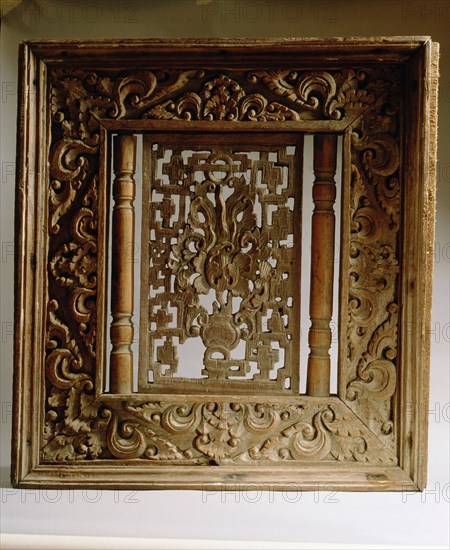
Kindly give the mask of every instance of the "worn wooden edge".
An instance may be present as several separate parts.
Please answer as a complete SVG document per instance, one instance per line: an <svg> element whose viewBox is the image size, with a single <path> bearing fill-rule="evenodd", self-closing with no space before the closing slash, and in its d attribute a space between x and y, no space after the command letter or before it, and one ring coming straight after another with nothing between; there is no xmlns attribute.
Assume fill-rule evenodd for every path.
<svg viewBox="0 0 450 550"><path fill-rule="evenodd" d="M256 404L260 403L271 404L279 404L283 406L290 404L300 404L310 399L311 404L319 402L324 406L333 404L343 406L353 416L356 414L349 408L345 402L335 395L324 397L315 397L302 394L295 394L284 392L272 392L270 395L253 393L249 394L238 393L233 390L228 393L217 393L219 390L209 393L197 393L184 391L179 391L175 394L165 389L164 393L146 393L120 394L104 393L98 396L93 405L106 405L120 403L126 401L130 404L137 405L149 402L172 403L175 401L185 404L206 403L243 403Z"/></svg>
<svg viewBox="0 0 450 550"><path fill-rule="evenodd" d="M173 66L181 60L185 63L187 54L193 68L199 63L205 68L204 49L209 49L207 65L215 68L230 67L259 67L276 58L279 66L303 67L320 60L322 64L330 66L340 66L343 59L348 58L355 62L361 61L366 65L374 65L384 61L397 62L404 62L428 40L428 36L394 37L341 37L327 38L327 44L323 43L323 38L281 38L247 39L238 38L228 39L201 39L197 38L185 39L176 38L154 39L86 40L31 40L26 42L38 57L51 65L80 64L96 64L100 57L103 65L127 68L140 66L144 63L155 62L163 62L166 67ZM278 58L282 52L283 59ZM86 58L86 50L90 54Z"/></svg>
<svg viewBox="0 0 450 550"><path fill-rule="evenodd" d="M399 274L400 282L399 300L401 308L400 326L401 330L399 342L401 351L398 357L399 370L397 391L399 396L397 400L397 409L400 423L398 440L400 465L412 478L413 470L411 463L413 456L413 439L410 433L411 425L411 411L406 418L401 418L405 411L405 407L411 407L411 401L416 398L411 393L412 389L410 379L410 365L407 358L413 361L417 360L414 351L414 342L417 338L416 334L412 335L415 325L410 323L414 316L413 305L410 299L411 294L402 290L406 285L415 290L416 286L414 265L415 259L414 243L417 239L416 235L411 233L417 230L416 225L411 228L411 232L403 230L412 210L416 211L417 207L414 203L415 178L408 169L417 160L414 156L414 148L418 146L418 140L415 136L422 121L418 121L418 125L414 126L411 118L404 114L402 122L401 161L402 165L403 193L402 197L404 206L401 233L401 248L403 252L401 269ZM403 113L407 113L412 106L420 101L420 86L414 84L414 79L423 80L420 71L420 55L410 60L405 69L405 104ZM407 140L402 138L410 132L414 132L413 139ZM408 443L404 444L406 436Z"/></svg>
<svg viewBox="0 0 450 550"><path fill-rule="evenodd" d="M26 412L25 400L20 397L24 395L24 370L21 365L26 341L21 336L21 328L25 323L26 308L24 307L26 300L24 283L30 265L26 261L26 238L24 239L26 231L27 205L25 180L27 167L24 143L27 139L28 106L26 100L26 89L30 79L26 69L28 65L28 47L22 43L19 48L18 80L19 86L18 91L17 136L16 145L17 149L15 199L15 236L14 289L14 329L15 333L14 346L13 395L12 437L11 456L11 477L13 485L23 478L27 468L24 462L26 458L24 451L25 447L21 443L24 428L23 421Z"/></svg>
<svg viewBox="0 0 450 550"><path fill-rule="evenodd" d="M79 52L84 55L83 50L96 48L100 51L111 49L120 50L147 47L151 47L153 51L182 51L209 48L233 48L248 51L254 49L271 47L288 49L297 48L320 50L319 57L323 51L339 48L346 55L352 55L348 50L348 46L359 49L364 49L368 47L391 46L396 46L402 51L414 51L430 39L429 35L411 35L407 36L365 36L343 37L327 37L324 43L324 37L278 37L256 38L179 38L175 37L135 39L77 39L69 40L49 39L43 40L37 39L24 41L41 54L53 52L57 53L60 46L64 57L73 52ZM112 55L117 55L117 51L113 51Z"/></svg>
<svg viewBox="0 0 450 550"><path fill-rule="evenodd" d="M108 131L137 132L147 134L165 132L176 132L184 134L188 134L201 131L205 136L219 132L223 133L250 132L254 132L256 136L263 133L273 135L280 133L306 133L329 132L343 133L351 122L348 118L341 121L302 120L298 121L271 122L265 125L260 122L222 121L189 121L189 127L184 120L154 120L150 119L140 120L125 120L99 119L99 123Z"/></svg>
<svg viewBox="0 0 450 550"><path fill-rule="evenodd" d="M149 340L147 337L148 324L141 321L147 316L147 305L146 292L149 287L149 270L145 267L149 265L149 246L141 246L140 293L140 311L138 312L139 318L139 351L138 359L140 364L147 361L148 355ZM149 204L152 191L151 186L151 155L144 152L151 149L151 140L148 135L143 135L142 144L142 205ZM146 229L149 222L149 210L142 207L141 243L144 243L148 233ZM138 392L148 384L148 371L138 367ZM147 185L143 182L149 181Z"/></svg>
<svg viewBox="0 0 450 550"><path fill-rule="evenodd" d="M407 105L405 113L414 107L419 115L413 122L409 116L404 122L404 135L409 137L403 143L404 213L403 252L401 294L400 301L402 306L400 375L398 412L400 429L399 448L400 465L422 491L426 487L428 454L427 450L429 391L431 307L435 213L437 116L438 45L429 41L411 60L406 68ZM422 219L423 224L416 222Z"/></svg>
<svg viewBox="0 0 450 550"><path fill-rule="evenodd" d="M36 122L38 136L35 144L38 161L36 169L36 194L37 198L36 235L36 283L34 300L37 304L36 310L35 333L35 345L36 352L34 356L33 389L36 394L36 405L33 409L33 417L34 429L37 434L32 452L38 462L44 439L43 435L46 412L46 373L45 360L47 348L47 316L50 309L47 292L41 289L49 289L48 276L48 262L49 238L48 226L49 214L49 186L47 182L51 181L49 155L51 140L50 108L48 98L47 66L39 61L38 66L38 88L37 92L39 112ZM43 186L42 182L46 182Z"/></svg>
<svg viewBox="0 0 450 550"><path fill-rule="evenodd" d="M434 267L434 250L436 215L437 156L438 132L438 103L439 81L439 62L440 48L438 43L430 41L429 60L429 67L430 81L428 111L429 128L428 137L425 141L428 145L428 154L429 164L428 168L427 205L427 220L425 241L428 246L427 253L427 260L425 266L425 278L426 282L424 304L425 317L424 362L426 368L421 370L422 378L420 385L424 388L427 404L429 403L431 356L431 322L433 277ZM420 489L424 489L426 485L428 453L418 453L421 461L416 482ZM428 448L428 404L425 412L422 408L421 413L426 415L427 422L424 427L421 444Z"/></svg>
<svg viewBox="0 0 450 550"><path fill-rule="evenodd" d="M437 111L439 68L439 44L429 41L424 47L425 66L424 118L424 135L423 139L424 151L424 186L423 193L424 207L423 240L425 252L423 279L423 307L421 332L422 356L416 364L418 380L417 385L420 392L418 399L419 407L417 432L416 436L417 442L416 452L417 456L417 466L413 478L416 483L421 490L426 487L427 479L429 410L431 337L432 288L434 265L435 218L436 214L437 139L438 127Z"/></svg>
<svg viewBox="0 0 450 550"><path fill-rule="evenodd" d="M110 185L111 177L108 156L110 149L111 136L103 126L100 126L99 164L98 193L98 210L100 218L98 225L98 248L102 253L98 253L98 279L97 277L98 291L97 324L97 350L98 356L102 358L106 357L107 349L107 342L106 344L108 320L107 301L106 297L108 276L108 264L110 252L108 248L109 225L110 221L107 214L110 210ZM95 370L95 379L94 390L97 398L104 392L106 374L106 361L96 361Z"/></svg>
<svg viewBox="0 0 450 550"><path fill-rule="evenodd" d="M244 48L249 48L261 45L288 45L292 46L301 45L318 46L325 48L330 44L340 44L344 48L349 44L354 45L379 44L409 44L426 43L431 37L427 35L409 35L405 36L381 36L325 37L279 37L251 38L198 38L192 37L188 38L170 37L163 38L99 39L67 39L62 42L58 39L31 39L24 41L28 44L41 45L65 43L69 47L84 48L94 44L107 46L112 44L124 46L135 45L149 45L174 49L191 45L199 47L211 45L239 45Z"/></svg>
<svg viewBox="0 0 450 550"><path fill-rule="evenodd" d="M349 274L350 224L349 208L350 198L351 172L351 154L352 124L345 131L343 138L342 153L341 199L340 228L340 261L339 272L338 321L339 330L338 339L338 369L337 392L341 399L344 401L346 393L346 387L348 382L347 378L344 374L342 366L346 359L348 342L346 330L340 328L346 326L348 319Z"/></svg>
<svg viewBox="0 0 450 550"><path fill-rule="evenodd" d="M11 456L13 481L22 478L38 463L36 449L39 431L33 414L39 401L35 379L39 368L34 368L36 319L39 314L39 300L33 300L36 289L37 248L33 243L37 243L37 227L35 211L38 200L37 184L36 135L36 120L33 114L36 110L38 69L35 59L26 45L20 47L19 70L19 94L20 102L18 114L15 233L15 329L13 393L13 424ZM33 365L31 369L25 365Z"/></svg>
<svg viewBox="0 0 450 550"><path fill-rule="evenodd" d="M46 67L33 54L27 45L21 45L19 53L19 96L17 150L15 232L15 290L13 404L13 420L11 458L11 479L15 484L39 463L39 452L41 444L42 420L45 407L45 399L41 393L45 383L45 370L43 365L45 334L45 305L46 295L43 291L46 279L45 233L47 214L47 192L42 192L40 182L46 181L48 166L47 157L48 131L46 124L47 109L45 101L46 89Z"/></svg>
<svg viewBox="0 0 450 550"><path fill-rule="evenodd" d="M289 468L284 466L238 467L221 466L220 473L216 467L185 467L173 466L169 468L157 467L151 469L139 463L122 463L119 468L114 462L106 463L100 465L81 464L71 465L60 465L57 469L50 466L38 466L15 485L19 488L37 488L41 487L62 488L86 488L154 490L163 489L202 490L256 490L291 491L295 490L310 491L324 490L347 491L417 491L417 486L399 466L383 467L357 464L353 467L334 463L324 464L309 464Z"/></svg>

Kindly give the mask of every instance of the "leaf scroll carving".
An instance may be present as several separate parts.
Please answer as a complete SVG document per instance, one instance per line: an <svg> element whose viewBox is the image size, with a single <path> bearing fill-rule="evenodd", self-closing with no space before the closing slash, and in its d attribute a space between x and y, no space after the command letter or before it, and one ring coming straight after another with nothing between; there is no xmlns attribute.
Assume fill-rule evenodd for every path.
<svg viewBox="0 0 450 550"><path fill-rule="evenodd" d="M257 71L249 74L249 81L254 82L261 81L266 85L276 94L285 98L303 111L308 112L314 115L334 120L340 120L347 114L360 112L368 105L374 103L376 97L372 91L363 85L368 80L366 72L349 69L332 74L326 71L314 71L302 73L290 70L272 71Z"/></svg>
<svg viewBox="0 0 450 550"><path fill-rule="evenodd" d="M188 69L124 71L56 68L50 71L51 142L49 146L49 233L47 327L46 350L46 411L41 453L45 463L108 460L146 460L148 464L260 464L332 461L395 465L394 454L372 433L386 435L391 449L392 397L395 387L397 317L398 307L394 288L398 270L397 237L401 196L398 175L398 134L395 101L386 94L392 83L373 69L329 71L203 71ZM369 430L348 407L333 397L328 405L300 397L284 400L268 399L258 403L221 400L178 402L176 397L164 402L133 397L126 403L95 397L96 317L98 282L98 185L100 130L103 119L206 120L270 122L313 120L354 120L352 172L351 251L348 350L345 396L347 405L368 422ZM198 241L196 227L204 216L210 215L211 227L219 227L217 220L220 200L208 208L206 198L199 195L190 212L190 244L181 239L172 245L174 269L188 263L197 277L197 289L232 287L235 297L242 297L241 318L233 318L228 337L240 322L240 330L252 331L256 312L267 297L268 289L282 294L284 281L272 276L265 231L253 231L249 213L241 235L227 235L236 254L221 248L217 238L187 261L188 246ZM234 189L240 200L224 198L222 230L245 217L249 204L244 188L237 180ZM194 306L185 319L192 332L209 341L205 312ZM239 254L239 247L260 252L259 287L252 287L243 275L254 260ZM293 227L280 201L273 223L283 241ZM268 321L273 332L281 335L286 328L286 311L274 311ZM261 157L261 169L270 172L266 193L276 196L277 169ZM173 370L177 359L170 339L161 347L159 358ZM277 258L279 269L289 266L290 256L280 248ZM272 351L262 344L258 351L270 370ZM179 290L188 289L180 269L177 283ZM379 404L378 412L370 409L369 398ZM390 231L380 229L377 219L385 221ZM232 317L224 301L222 315Z"/></svg>
<svg viewBox="0 0 450 550"><path fill-rule="evenodd" d="M46 362L46 378L50 385L47 401L47 408L43 436L44 446L41 453L45 460L59 461L72 460L95 459L101 454L104 443L103 429L97 420L98 407L94 405L93 382L89 361L84 360L76 342L72 337L68 326L58 317L59 305L56 300L52 300L48 307L47 349Z"/></svg>
<svg viewBox="0 0 450 550"><path fill-rule="evenodd" d="M255 121L273 121L300 120L299 113L277 102L270 102L261 94L247 94L239 84L224 74L204 84L200 93L189 92L179 97L175 100L169 100L156 106L147 112L144 117L163 119L200 120Z"/></svg>
<svg viewBox="0 0 450 550"><path fill-rule="evenodd" d="M83 182L86 178L90 168L89 164L88 157L96 154L98 147L89 145L78 139L74 139L62 138L54 147L51 153L52 160L50 172L52 179L50 186L50 231L57 234L60 230L59 219L68 212L72 205L78 190L82 187Z"/></svg>
<svg viewBox="0 0 450 550"><path fill-rule="evenodd" d="M396 459L347 408L336 400L328 406L301 402L284 405L274 402L245 404L237 402L219 401L207 403L173 404L164 405L160 402L150 402L126 406L122 413L107 411L106 415L110 420L107 445L110 453L117 458L145 458L151 461L166 461L184 464L242 464L250 462L264 462L316 461L327 460L361 462L372 461L383 464L396 464Z"/></svg>
<svg viewBox="0 0 450 550"><path fill-rule="evenodd" d="M49 264L50 271L58 284L69 292L70 311L74 320L78 323L80 335L84 342L90 355L95 357L95 334L96 314L95 299L97 284L97 244L96 240L97 224L96 216L97 204L97 180L93 179L92 186L82 200L82 206L75 212L70 225L70 234L71 240L62 245L55 253Z"/></svg>
<svg viewBox="0 0 450 550"><path fill-rule="evenodd" d="M400 267L398 245L400 221L401 191L399 176L400 159L398 142L399 92L397 84L386 86L374 81L373 86L382 91L378 98L368 110L355 121L352 134L352 159L350 184L349 285L347 338L348 350L344 368L342 393L347 403L390 448L394 448L396 435L393 431L393 401L397 384L397 365L398 303L397 292ZM399 76L391 74L389 78L399 81Z"/></svg>
<svg viewBox="0 0 450 550"><path fill-rule="evenodd" d="M397 341L397 305L394 302L387 307L389 318L381 325L376 330L372 335L367 350L358 362L356 378L349 383L347 387L347 398L354 401L360 392L364 393L368 397L376 401L383 401L390 398L394 394L396 374L394 361L396 357Z"/></svg>

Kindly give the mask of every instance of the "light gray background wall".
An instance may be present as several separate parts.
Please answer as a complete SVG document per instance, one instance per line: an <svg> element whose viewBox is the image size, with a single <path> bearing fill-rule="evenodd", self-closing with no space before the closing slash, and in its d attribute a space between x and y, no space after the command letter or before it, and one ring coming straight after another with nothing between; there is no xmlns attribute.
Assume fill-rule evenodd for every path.
<svg viewBox="0 0 450 550"><path fill-rule="evenodd" d="M1 526L4 533L43 533L148 537L234 539L315 542L394 544L437 544L449 547L449 341L450 337L449 292L450 242L449 227L449 126L450 82L449 76L450 4L447 0L330 0L301 1L291 0L197 0L112 1L92 0L24 0L21 6L3 19L1 29L1 400L1 475L2 483ZM439 124L438 207L433 301L429 484L424 494L289 493L233 492L224 493L176 492L17 491L9 488L12 365L14 198L14 175L17 87L17 52L19 42L24 39L68 38L223 37L262 37L351 36L355 35L429 35L441 44L441 77Z"/></svg>

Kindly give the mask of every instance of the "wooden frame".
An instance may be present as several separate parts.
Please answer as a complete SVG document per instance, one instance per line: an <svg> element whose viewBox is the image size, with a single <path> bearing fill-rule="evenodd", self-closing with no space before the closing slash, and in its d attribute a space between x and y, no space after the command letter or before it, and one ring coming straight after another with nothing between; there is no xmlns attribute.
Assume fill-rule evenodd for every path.
<svg viewBox="0 0 450 550"><path fill-rule="evenodd" d="M427 37L392 38L233 40L32 41L21 44L16 213L16 290L13 458L12 479L14 486L193 489L254 487L279 489L422 490L426 483L428 375L435 189L437 65L438 46ZM197 393L132 393L123 367L115 365L111 393L103 392L106 345L106 271L108 190L111 135L145 132L208 132L283 132L343 135L342 222L340 277L339 394L330 397L316 368L306 396L279 392L255 394ZM115 203L130 208L132 138L118 143L124 162L116 165ZM117 352L129 344L125 303L114 303L116 327L110 337ZM332 212L332 163L316 166L328 189L317 212ZM222 79L221 111L215 112L204 93L218 85L215 79ZM329 314L314 305L311 319ZM322 331L314 345L325 346L326 326ZM114 224L127 224L123 209ZM330 144L319 138L322 151ZM122 245L115 238L116 254Z"/></svg>

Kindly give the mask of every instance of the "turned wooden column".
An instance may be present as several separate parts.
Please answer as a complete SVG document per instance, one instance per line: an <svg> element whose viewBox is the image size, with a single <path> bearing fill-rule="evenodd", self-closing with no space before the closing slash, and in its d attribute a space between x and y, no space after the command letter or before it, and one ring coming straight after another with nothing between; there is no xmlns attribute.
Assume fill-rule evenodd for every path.
<svg viewBox="0 0 450 550"><path fill-rule="evenodd" d="M133 255L135 239L134 235L135 215L133 202L135 198L135 183L133 177L135 172L136 158L136 136L130 135L119 135L114 137L114 167L115 179L113 185L112 240L111 313L113 319L110 329L110 335L112 347L110 358L110 392L115 393L131 393L133 388L133 356L131 348L134 332L132 319L134 299L134 260Z"/></svg>
<svg viewBox="0 0 450 550"><path fill-rule="evenodd" d="M319 134L314 136L314 169L315 179L312 192L314 204L314 211L312 216L310 306L309 310L311 322L308 340L310 351L308 359L307 386L307 394L313 396L328 396L330 392L330 351L332 336L330 325L332 316L334 264L335 216L333 207L336 197L336 188L334 178L336 170L337 144L337 136L330 134Z"/></svg>

